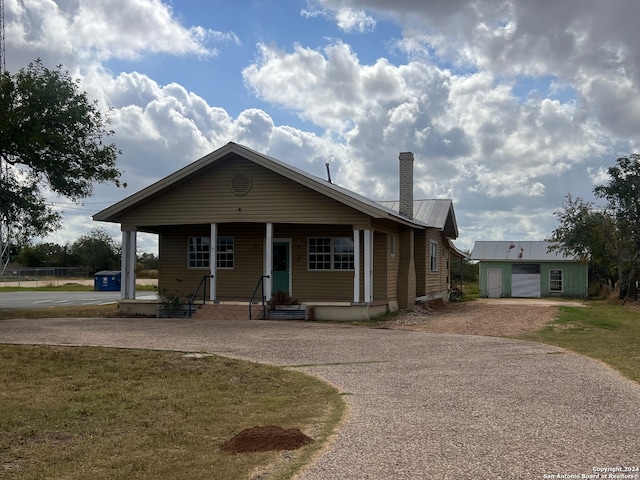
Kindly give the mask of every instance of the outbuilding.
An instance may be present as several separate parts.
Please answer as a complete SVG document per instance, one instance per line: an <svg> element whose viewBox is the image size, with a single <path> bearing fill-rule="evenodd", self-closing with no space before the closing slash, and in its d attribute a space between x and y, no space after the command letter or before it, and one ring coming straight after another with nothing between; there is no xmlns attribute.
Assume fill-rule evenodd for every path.
<svg viewBox="0 0 640 480"><path fill-rule="evenodd" d="M509 297L576 297L585 298L588 294L588 263L579 259L551 249L552 243L543 241L476 241L470 258L479 262L479 278L480 296L492 298Z"/></svg>

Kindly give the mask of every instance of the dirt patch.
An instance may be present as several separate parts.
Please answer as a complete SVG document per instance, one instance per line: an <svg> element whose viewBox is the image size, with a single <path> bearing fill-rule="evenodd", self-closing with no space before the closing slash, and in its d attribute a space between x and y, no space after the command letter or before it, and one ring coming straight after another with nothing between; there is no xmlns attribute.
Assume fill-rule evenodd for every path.
<svg viewBox="0 0 640 480"><path fill-rule="evenodd" d="M548 323L556 319L558 312L558 307L542 303L508 303L486 302L480 301L441 303L432 303L410 312L405 313L383 324L383 328L425 331L429 332L494 336L512 336L540 330Z"/></svg>
<svg viewBox="0 0 640 480"><path fill-rule="evenodd" d="M224 451L231 453L256 452L278 450L292 450L300 448L313 442L314 440L304 434L297 428L285 429L278 426L257 426L249 428L243 430L235 436L223 443L220 448Z"/></svg>

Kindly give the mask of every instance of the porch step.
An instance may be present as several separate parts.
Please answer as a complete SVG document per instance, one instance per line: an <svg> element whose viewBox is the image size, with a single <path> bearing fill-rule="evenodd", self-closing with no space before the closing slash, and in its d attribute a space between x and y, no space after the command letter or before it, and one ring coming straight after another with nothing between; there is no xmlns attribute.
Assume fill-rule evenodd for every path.
<svg viewBox="0 0 640 480"><path fill-rule="evenodd" d="M249 304L206 304L199 306L194 315L194 318L212 320L249 320ZM263 319L263 305L254 304L252 307L252 319Z"/></svg>

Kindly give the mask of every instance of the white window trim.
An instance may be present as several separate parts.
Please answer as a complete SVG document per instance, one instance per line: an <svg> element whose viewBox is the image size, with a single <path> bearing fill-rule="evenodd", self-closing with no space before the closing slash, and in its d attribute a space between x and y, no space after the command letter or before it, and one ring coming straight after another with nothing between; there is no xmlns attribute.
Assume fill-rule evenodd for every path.
<svg viewBox="0 0 640 480"><path fill-rule="evenodd" d="M310 272L353 272L355 268L355 242L353 237L343 236L333 236L331 237L307 237L307 270ZM310 258L311 252L309 252L309 245L312 238L316 239L319 238L329 238L331 241L331 248L330 252L331 258L330 262L332 267L328 269L324 269L311 268L310 262ZM335 247L335 240L339 238L342 239L351 239L353 246L353 250L351 254L353 258L352 262L354 266L353 268L345 268L343 269L335 268L336 261L335 258L336 254Z"/></svg>
<svg viewBox="0 0 640 480"><path fill-rule="evenodd" d="M564 291L564 273L563 269L559 268L552 268L554 269L549 269L549 289L550 293L563 293ZM553 271L559 271L560 273L560 283L561 287L558 291L558 289L552 289L552 280L551 275Z"/></svg>
<svg viewBox="0 0 640 480"><path fill-rule="evenodd" d="M216 241L216 268L220 270L233 270L235 267L235 237L228 235L218 235ZM218 243L222 237L226 239L229 238L231 239L232 251L231 250L232 257L232 261L231 259L232 266L228 267L220 266L219 263L219 257L221 254L225 254L228 252L222 252Z"/></svg>
<svg viewBox="0 0 640 480"><path fill-rule="evenodd" d="M211 261L211 236L190 236L187 240L187 268L193 270L199 270L210 269ZM195 238L207 239L209 248L207 250L208 256L208 260L206 261L206 265L196 266L191 266L191 257L190 259L192 241ZM218 257L221 252L218 245L216 249L216 268L223 270L233 270L235 267L235 236L223 235L216 237L216 242L218 242L220 238L231 238L233 243L233 267L222 267L218 265ZM200 252L194 252L197 253L205 253L205 251Z"/></svg>
<svg viewBox="0 0 640 480"><path fill-rule="evenodd" d="M202 270L210 268L210 237L206 236L191 236L187 238L187 268L194 270ZM192 246L192 239L202 239L201 244L206 238L207 244L207 249L200 252L190 250ZM192 253L199 254L206 254L207 260L202 260L203 265L192 265L192 261L191 256ZM197 263L197 258L193 261Z"/></svg>

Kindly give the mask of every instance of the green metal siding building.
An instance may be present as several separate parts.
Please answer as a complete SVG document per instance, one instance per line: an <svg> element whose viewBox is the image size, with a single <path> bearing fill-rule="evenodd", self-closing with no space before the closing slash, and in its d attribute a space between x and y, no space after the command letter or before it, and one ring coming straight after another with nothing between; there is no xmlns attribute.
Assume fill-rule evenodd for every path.
<svg viewBox="0 0 640 480"><path fill-rule="evenodd" d="M504 297L571 297L586 298L588 294L588 263L556 252L548 252L549 242L535 241L477 241L471 255L471 259L479 261L479 287L481 297L499 298Z"/></svg>

